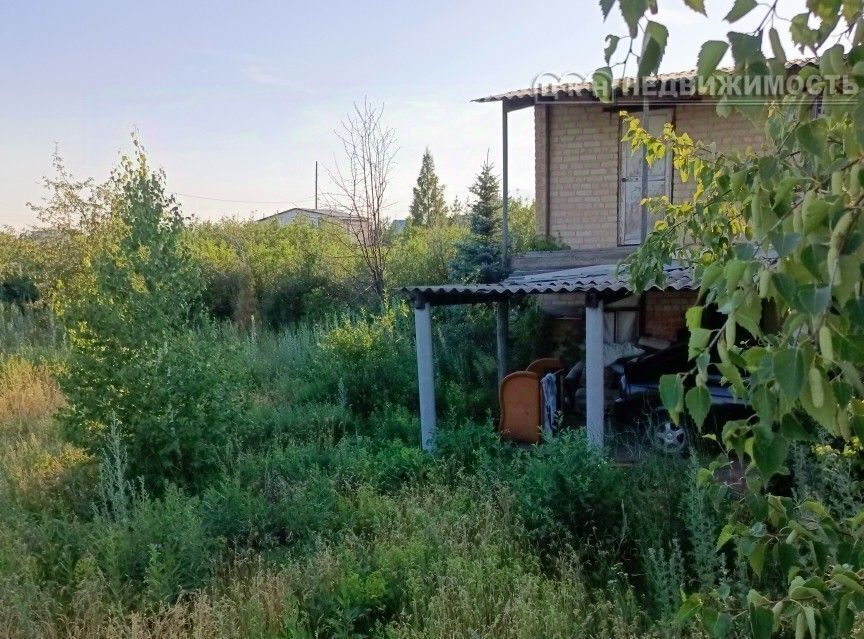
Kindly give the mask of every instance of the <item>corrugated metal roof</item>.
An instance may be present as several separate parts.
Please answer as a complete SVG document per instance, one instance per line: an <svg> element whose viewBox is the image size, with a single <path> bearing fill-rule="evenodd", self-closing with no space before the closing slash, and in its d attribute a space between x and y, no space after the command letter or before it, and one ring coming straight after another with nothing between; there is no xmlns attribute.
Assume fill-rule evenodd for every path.
<svg viewBox="0 0 864 639"><path fill-rule="evenodd" d="M399 290L413 296L424 296L432 303L437 298L447 298L457 304L460 297L470 301L485 298L491 299L516 296L543 294L587 292L616 292L629 290L629 278L625 272L617 272L617 264L606 264L509 278L499 283L489 284L453 284L406 286ZM676 264L664 266L665 282L663 289L682 290L698 288L690 271Z"/></svg>
<svg viewBox="0 0 864 639"><path fill-rule="evenodd" d="M472 101L481 103L514 100L529 98L542 98L551 99L561 97L579 98L596 100L593 93L593 83L590 81L557 83L540 83L528 88L519 89L477 98ZM663 73L647 79L658 87L669 82L681 81L694 82L698 76L696 68L687 70ZM799 69L815 60L811 58L788 60L786 64L786 69ZM621 87L627 84L632 85L636 81L635 77L618 78L613 81L618 95L621 95ZM730 73L734 69L730 67L718 69L718 73Z"/></svg>

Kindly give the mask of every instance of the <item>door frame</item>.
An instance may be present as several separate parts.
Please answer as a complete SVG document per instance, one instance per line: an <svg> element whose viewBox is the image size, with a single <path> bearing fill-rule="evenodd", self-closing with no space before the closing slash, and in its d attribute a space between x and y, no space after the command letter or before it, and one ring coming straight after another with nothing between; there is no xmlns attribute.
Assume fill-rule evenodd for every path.
<svg viewBox="0 0 864 639"><path fill-rule="evenodd" d="M641 240L637 242L625 242L624 216L622 214L622 207L625 202L625 197L623 175L623 163L625 159L622 153L623 120L619 118L618 134L617 187L617 205L616 210L617 244L621 246L638 246L642 244ZM672 202L673 196L673 186L674 182L672 178L673 172L671 157L667 154L666 159L665 193ZM649 120L652 113L666 112L670 115L667 121L675 125L676 106L664 106L656 109L649 109ZM641 116L641 112L634 114Z"/></svg>

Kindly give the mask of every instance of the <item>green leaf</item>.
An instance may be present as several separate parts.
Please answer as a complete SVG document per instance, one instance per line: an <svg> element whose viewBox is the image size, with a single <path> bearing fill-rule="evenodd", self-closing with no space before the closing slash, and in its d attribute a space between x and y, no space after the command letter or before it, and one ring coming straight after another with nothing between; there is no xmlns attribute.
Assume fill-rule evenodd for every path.
<svg viewBox="0 0 864 639"><path fill-rule="evenodd" d="M812 316L818 315L826 310L831 298L831 290L829 286L821 287L814 285L808 286L800 287L798 291L798 299L803 309Z"/></svg>
<svg viewBox="0 0 864 639"><path fill-rule="evenodd" d="M597 69L592 76L592 84L593 90L597 98L604 102L610 102L612 98L612 83L613 77L611 68L607 66Z"/></svg>
<svg viewBox="0 0 864 639"><path fill-rule="evenodd" d="M630 36L634 39L638 34L638 23L644 14L648 7L647 0L619 0L619 4L622 16L628 27Z"/></svg>
<svg viewBox="0 0 864 639"><path fill-rule="evenodd" d="M704 0L684 0L685 4L693 10L697 12L707 16L706 10L705 9Z"/></svg>
<svg viewBox="0 0 864 639"><path fill-rule="evenodd" d="M823 20L829 20L837 14L841 7L841 0L808 0L807 5L817 16Z"/></svg>
<svg viewBox="0 0 864 639"><path fill-rule="evenodd" d="M707 347L712 335L712 330L701 328L694 328L690 331L690 335L688 345L688 359L694 359L700 355Z"/></svg>
<svg viewBox="0 0 864 639"><path fill-rule="evenodd" d="M728 23L733 23L745 16L757 6L757 0L736 0L732 8L724 18Z"/></svg>
<svg viewBox="0 0 864 639"><path fill-rule="evenodd" d="M721 639L727 635L732 625L732 618L730 614L725 612L717 612L716 610L705 608L702 613L702 621L706 631L711 639Z"/></svg>
<svg viewBox="0 0 864 639"><path fill-rule="evenodd" d="M772 283L781 298L790 306L796 302L797 298L797 289L795 280L785 273L774 272L772 275Z"/></svg>
<svg viewBox="0 0 864 639"><path fill-rule="evenodd" d="M668 31L666 27L659 23L649 20L646 25L642 52L639 59L638 72L639 77L645 77L655 74L663 57L668 39Z"/></svg>
<svg viewBox="0 0 864 639"><path fill-rule="evenodd" d="M615 3L615 0L600 0L599 4L601 9L604 21L607 19L610 12Z"/></svg>
<svg viewBox="0 0 864 639"><path fill-rule="evenodd" d="M612 34L608 34L606 39L607 45L604 51L604 56L606 64L608 65L618 46L620 39L619 37Z"/></svg>
<svg viewBox="0 0 864 639"><path fill-rule="evenodd" d="M750 605L750 622L753 639L770 639L772 634L773 628L774 616L771 609Z"/></svg>
<svg viewBox="0 0 864 639"><path fill-rule="evenodd" d="M675 622L679 624L684 623L694 616L697 611L701 608L702 604L701 597L697 594L692 594L684 601L676 613L675 618Z"/></svg>
<svg viewBox="0 0 864 639"><path fill-rule="evenodd" d="M711 405L710 395L707 389L702 386L696 386L688 391L685 397L685 403L688 411L700 432L708 413Z"/></svg>
<svg viewBox="0 0 864 639"><path fill-rule="evenodd" d="M768 237L778 254L778 257L785 257L797 248L801 241L801 235L797 233L783 233L781 229L768 234Z"/></svg>
<svg viewBox="0 0 864 639"><path fill-rule="evenodd" d="M803 150L819 158L825 151L825 144L824 135L821 134L820 126L813 122L807 122L798 127L796 134L797 139Z"/></svg>
<svg viewBox="0 0 864 639"><path fill-rule="evenodd" d="M718 550L722 549L734 536L735 528L733 524L725 524L717 540L715 548Z"/></svg>
<svg viewBox="0 0 864 639"><path fill-rule="evenodd" d="M645 34L659 43L664 49L668 41L668 30L666 26L660 23L654 21L648 20L645 29Z"/></svg>
<svg viewBox="0 0 864 639"><path fill-rule="evenodd" d="M774 375L783 394L790 400L796 400L804 387L806 376L806 368L803 355L799 349L786 349L776 352L773 358L773 365Z"/></svg>
<svg viewBox="0 0 864 639"><path fill-rule="evenodd" d="M686 327L691 331L697 328L701 327L701 322L703 310L703 307L698 304L687 309L685 315Z"/></svg>
<svg viewBox="0 0 864 639"><path fill-rule="evenodd" d="M767 546L765 542L759 542L754 545L753 548L748 555L748 561L753 571L755 572L757 576L761 576L764 564Z"/></svg>
<svg viewBox="0 0 864 639"><path fill-rule="evenodd" d="M837 429L836 410L836 402L832 387L828 382L824 372L818 371L819 381L820 386L823 397L823 401L817 406L813 400L813 393L810 387L810 382L809 377L802 392L799 397L801 405L810 417L811 417L831 434L835 434Z"/></svg>
<svg viewBox="0 0 864 639"><path fill-rule="evenodd" d="M808 628L812 639L817 639L816 623L815 618L815 614L814 609L810 606L805 606L804 611L807 622Z"/></svg>
<svg viewBox="0 0 864 639"><path fill-rule="evenodd" d="M704 79L710 76L715 71L728 50L729 46L726 41L711 40L704 43L698 55L697 62L697 73L699 78Z"/></svg>
<svg viewBox="0 0 864 639"><path fill-rule="evenodd" d="M761 35L753 35L744 33L730 32L727 34L731 47L732 55L737 67L743 67L751 60L758 57L763 57L761 51Z"/></svg>
<svg viewBox="0 0 864 639"><path fill-rule="evenodd" d="M790 24L790 34L794 43L803 51L806 46L811 48L815 46L818 34L815 30L809 28L808 24L809 16L809 12L803 12L793 17Z"/></svg>
<svg viewBox="0 0 864 639"><path fill-rule="evenodd" d="M835 354L841 359L849 362L855 365L860 365L864 364L864 336L858 335L835 334L834 338Z"/></svg>
<svg viewBox="0 0 864 639"><path fill-rule="evenodd" d="M773 56L779 61L784 64L786 63L786 57L784 49L780 40L779 33L773 26L769 31L769 38L771 45Z"/></svg>
<svg viewBox="0 0 864 639"><path fill-rule="evenodd" d="M754 428L753 458L757 466L767 480L782 470L788 454L789 444L785 438L771 430L768 426L761 425Z"/></svg>
<svg viewBox="0 0 864 639"><path fill-rule="evenodd" d="M681 378L677 375L663 375L660 379L659 387L661 399L664 406L669 412L674 422L677 423L679 414L683 403L683 384Z"/></svg>

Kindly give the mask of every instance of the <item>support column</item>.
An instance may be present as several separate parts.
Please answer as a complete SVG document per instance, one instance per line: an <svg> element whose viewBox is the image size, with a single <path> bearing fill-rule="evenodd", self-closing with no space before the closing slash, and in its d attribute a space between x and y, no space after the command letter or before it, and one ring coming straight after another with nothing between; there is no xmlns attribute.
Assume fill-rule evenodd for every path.
<svg viewBox="0 0 864 639"><path fill-rule="evenodd" d="M433 351L430 304L419 297L415 302L415 334L418 376L419 399L421 430L421 445L424 451L431 452L434 448L436 425L435 391L434 376Z"/></svg>
<svg viewBox="0 0 864 639"><path fill-rule="evenodd" d="M504 378L507 374L509 323L509 300L503 299L496 303L496 337L497 353L498 375L498 384L499 388Z"/></svg>
<svg viewBox="0 0 864 639"><path fill-rule="evenodd" d="M506 101L502 101L502 230L502 265L506 273L509 267L509 221L508 216L509 194L508 188L509 176L508 141L508 109Z"/></svg>
<svg viewBox="0 0 864 639"><path fill-rule="evenodd" d="M642 152L641 175L641 229L640 236L643 244L650 230L648 227L648 209L644 202L649 195L648 186L648 177L649 175L647 159L647 147L643 147ZM642 126L646 131L650 131L649 110L649 104L646 96L643 100L641 120Z"/></svg>
<svg viewBox="0 0 864 639"><path fill-rule="evenodd" d="M603 342L604 333L603 310L603 301L595 294L589 294L586 300L585 316L586 320L585 343L586 419L587 435L589 444L596 447L602 447L604 443L605 411Z"/></svg>

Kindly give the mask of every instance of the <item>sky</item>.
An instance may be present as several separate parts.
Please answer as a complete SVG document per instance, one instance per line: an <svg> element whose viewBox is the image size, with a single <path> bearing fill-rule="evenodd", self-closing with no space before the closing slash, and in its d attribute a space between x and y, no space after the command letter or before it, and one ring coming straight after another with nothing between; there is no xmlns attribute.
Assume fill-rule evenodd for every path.
<svg viewBox="0 0 864 639"><path fill-rule="evenodd" d="M471 103L472 98L529 86L540 72L589 74L603 63L604 36L625 31L616 11L604 24L597 0L549 0L545 2L457 0L432 1L298 2L293 0L104 2L71 0L40 1L0 0L0 225L22 229L37 223L27 204L42 198L41 176L50 174L52 153L57 148L74 176L104 180L136 131L154 164L166 170L168 190L175 193L185 212L201 219L260 217L293 206L313 206L315 161L320 162L320 189L327 192L326 168L336 164L339 149L335 131L358 100L383 105L385 122L395 130L399 149L389 191L389 216L406 217L424 148L430 147L449 202L456 195L462 200L486 156L501 170L501 106ZM707 0L708 19L687 9L681 0L660 0L660 19L671 31L662 71L692 68L702 41L724 35L731 27L721 21L733 0ZM510 115L510 192L533 198L533 114L528 108ZM781 12L791 16L803 6L804 0L781 0ZM736 31L753 27L756 15L735 25Z"/></svg>

